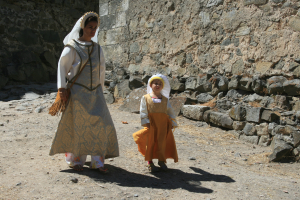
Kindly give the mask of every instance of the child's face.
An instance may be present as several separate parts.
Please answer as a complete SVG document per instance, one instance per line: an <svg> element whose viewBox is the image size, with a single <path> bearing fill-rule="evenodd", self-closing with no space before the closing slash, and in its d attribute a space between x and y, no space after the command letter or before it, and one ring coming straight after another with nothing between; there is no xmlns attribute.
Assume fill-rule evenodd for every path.
<svg viewBox="0 0 300 200"><path fill-rule="evenodd" d="M162 81L161 81L157 79L153 80L151 83L151 87L153 91L153 92L160 93L163 88L163 84Z"/></svg>

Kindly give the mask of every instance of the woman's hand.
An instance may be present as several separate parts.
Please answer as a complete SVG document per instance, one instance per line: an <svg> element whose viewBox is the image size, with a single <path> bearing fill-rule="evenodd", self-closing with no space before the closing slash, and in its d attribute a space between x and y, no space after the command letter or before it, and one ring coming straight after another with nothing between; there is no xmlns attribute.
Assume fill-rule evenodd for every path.
<svg viewBox="0 0 300 200"><path fill-rule="evenodd" d="M150 123L146 123L145 125L144 123L144 127L147 127L149 130L150 126Z"/></svg>
<svg viewBox="0 0 300 200"><path fill-rule="evenodd" d="M68 94L67 95L67 90L64 88L59 88L58 91L61 99L66 102L68 98L67 96Z"/></svg>

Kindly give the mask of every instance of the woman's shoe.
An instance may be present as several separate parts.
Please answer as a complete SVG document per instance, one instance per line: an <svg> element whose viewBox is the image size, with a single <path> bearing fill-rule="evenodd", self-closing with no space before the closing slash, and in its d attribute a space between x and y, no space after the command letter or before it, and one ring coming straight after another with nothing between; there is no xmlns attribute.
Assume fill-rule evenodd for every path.
<svg viewBox="0 0 300 200"><path fill-rule="evenodd" d="M158 164L160 166L161 170L166 171L168 170L168 168L165 163L164 161L159 161Z"/></svg>

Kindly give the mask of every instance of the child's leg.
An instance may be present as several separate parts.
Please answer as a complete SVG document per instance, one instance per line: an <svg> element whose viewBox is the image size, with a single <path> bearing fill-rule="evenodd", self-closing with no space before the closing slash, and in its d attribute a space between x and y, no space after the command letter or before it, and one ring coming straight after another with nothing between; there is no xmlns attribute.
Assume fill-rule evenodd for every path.
<svg viewBox="0 0 300 200"><path fill-rule="evenodd" d="M167 171L168 169L168 168L165 163L165 161L159 161L158 164L163 171Z"/></svg>
<svg viewBox="0 0 300 200"><path fill-rule="evenodd" d="M149 160L147 166L149 171L151 172L155 172L159 171L159 167L155 166L152 160L150 162Z"/></svg>

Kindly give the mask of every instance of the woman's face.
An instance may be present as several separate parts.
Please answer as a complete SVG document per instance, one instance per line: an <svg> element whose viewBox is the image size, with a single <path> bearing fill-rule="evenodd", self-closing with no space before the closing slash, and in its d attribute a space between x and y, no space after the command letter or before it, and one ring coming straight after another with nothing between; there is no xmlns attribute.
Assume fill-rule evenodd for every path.
<svg viewBox="0 0 300 200"><path fill-rule="evenodd" d="M90 38L94 37L95 33L96 32L98 23L95 21L90 21L92 22L88 22L88 23L83 30L83 35L87 37L91 37Z"/></svg>
<svg viewBox="0 0 300 200"><path fill-rule="evenodd" d="M154 92L158 93L159 91L160 93L163 88L163 84L162 81L161 81L157 79L153 80L151 83L151 87L153 91Z"/></svg>

